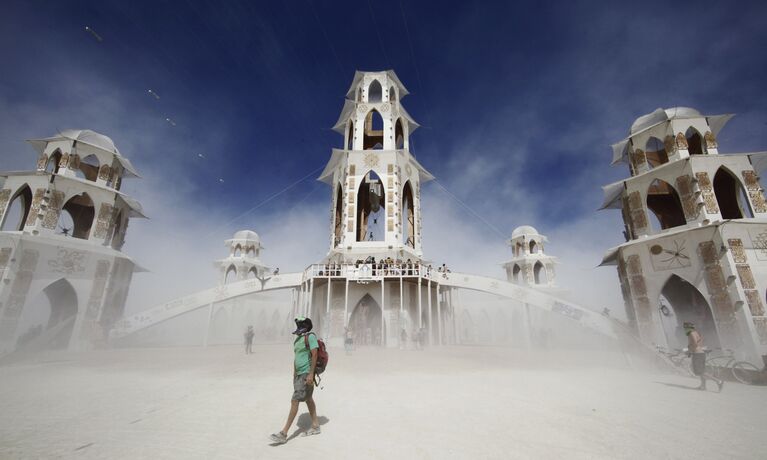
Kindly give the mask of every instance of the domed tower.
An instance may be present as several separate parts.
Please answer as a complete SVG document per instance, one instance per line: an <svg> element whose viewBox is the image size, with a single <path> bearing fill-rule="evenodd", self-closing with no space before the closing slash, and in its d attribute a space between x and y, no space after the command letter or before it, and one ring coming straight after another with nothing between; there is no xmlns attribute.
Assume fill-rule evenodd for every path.
<svg viewBox="0 0 767 460"><path fill-rule="evenodd" d="M65 130L52 137L29 141L38 154L36 171L3 173L0 194L0 273L2 280L0 287L0 352L13 350L21 342L35 342L38 348L86 348L102 340L114 321L122 315L132 275L138 267L121 252L130 218L144 216L140 204L120 191L123 179L137 177L137 173L129 161L121 155L110 138L89 130Z"/></svg>
<svg viewBox="0 0 767 460"><path fill-rule="evenodd" d="M602 263L617 265L628 317L644 343L683 347L686 343L681 325L687 321L695 323L710 348L721 347L736 350L740 359L756 360L767 353L767 318L764 307L764 294L767 288L767 206L757 172L765 161L765 153L721 154L716 136L732 115L703 115L695 109L679 107L652 112L639 118L632 124L628 137L613 146L613 164L626 163L632 177L604 187L605 199L602 208L621 209L626 242L607 253Z"/></svg>
<svg viewBox="0 0 767 460"><path fill-rule="evenodd" d="M514 230L508 243L511 248L513 256L511 260L503 264L509 282L538 287L555 287L555 258L545 254L544 243L548 241L544 235L539 234L534 227L525 225L518 227Z"/></svg>
<svg viewBox="0 0 767 460"><path fill-rule="evenodd" d="M409 137L419 126L402 106L401 101L408 93L393 70L378 72L356 72L339 118L333 129L344 137L343 149L333 149L331 157L319 179L332 187L331 223L329 260L338 262L355 260L369 256L418 260L422 258L420 192L421 183L431 180L433 176L420 165L410 150Z"/></svg>
<svg viewBox="0 0 767 460"><path fill-rule="evenodd" d="M226 284L230 282L243 280L252 277L261 278L265 276L269 269L260 261L260 253L264 248L261 243L259 235L255 232L248 230L242 230L235 233L232 238L225 241L225 245L229 247L229 254L226 258L215 261L220 270L220 284Z"/></svg>

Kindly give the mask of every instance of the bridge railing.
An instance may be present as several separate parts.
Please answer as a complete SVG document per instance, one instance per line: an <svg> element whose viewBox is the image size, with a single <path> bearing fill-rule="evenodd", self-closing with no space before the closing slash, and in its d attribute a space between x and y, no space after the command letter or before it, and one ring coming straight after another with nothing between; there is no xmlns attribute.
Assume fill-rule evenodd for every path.
<svg viewBox="0 0 767 460"><path fill-rule="evenodd" d="M312 264L305 271L305 278L311 278L316 277L360 279L359 280L388 278L411 277L433 278L439 276L447 277L449 273L444 273L430 266L420 263L409 263L405 262L397 263L376 262L374 263L340 263Z"/></svg>

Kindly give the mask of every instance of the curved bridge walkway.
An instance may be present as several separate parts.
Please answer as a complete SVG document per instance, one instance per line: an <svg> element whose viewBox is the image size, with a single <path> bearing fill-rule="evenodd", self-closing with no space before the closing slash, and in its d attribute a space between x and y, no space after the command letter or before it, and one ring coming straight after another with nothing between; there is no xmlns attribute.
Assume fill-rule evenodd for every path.
<svg viewBox="0 0 767 460"><path fill-rule="evenodd" d="M439 288L455 288L484 292L516 301L531 307L562 315L584 327L611 338L618 338L621 331L613 320L598 313L544 291L488 277L461 273L442 273L419 264L376 266L369 264L314 264L302 272L282 274L240 281L204 290L163 304L117 321L110 334L110 339L120 339L152 326L198 309L208 307L212 312L214 304L238 297L256 293L284 289L297 289L297 295L315 279L347 279L351 282L374 282L392 278L418 279L423 283L429 282ZM300 300L295 298L294 312L298 307ZM311 307L302 302L306 311L310 311Z"/></svg>

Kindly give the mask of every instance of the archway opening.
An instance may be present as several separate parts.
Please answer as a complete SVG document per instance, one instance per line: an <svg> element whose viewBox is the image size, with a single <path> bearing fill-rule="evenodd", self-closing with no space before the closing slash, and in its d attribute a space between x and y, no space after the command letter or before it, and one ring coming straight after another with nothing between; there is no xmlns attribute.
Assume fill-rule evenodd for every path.
<svg viewBox="0 0 767 460"><path fill-rule="evenodd" d="M385 234L385 194L382 182L376 173L371 170L365 176L359 187L357 198L357 220L358 226L357 237L357 241L380 241L384 240Z"/></svg>
<svg viewBox="0 0 767 460"><path fill-rule="evenodd" d="M651 137L647 142L645 148L645 154L647 162L649 168L652 169L668 162L668 154L665 148L665 144L659 138Z"/></svg>
<svg viewBox="0 0 767 460"><path fill-rule="evenodd" d="M30 187L25 184L14 194L5 211L2 224L0 230L5 231L22 231L30 211L32 199L32 193Z"/></svg>
<svg viewBox="0 0 767 460"><path fill-rule="evenodd" d="M357 304L353 310L349 320L349 329L354 339L356 345L382 345L382 339L381 335L382 331L382 312L378 303L374 300L370 294L366 294Z"/></svg>
<svg viewBox="0 0 767 460"><path fill-rule="evenodd" d="M226 272L225 275L224 284L227 284L231 282L236 280L237 276L237 270L236 268L233 264L228 267Z"/></svg>
<svg viewBox="0 0 767 460"><path fill-rule="evenodd" d="M251 267L248 271L247 275L247 279L255 279L259 276L258 275L256 267Z"/></svg>
<svg viewBox="0 0 767 460"><path fill-rule="evenodd" d="M396 101L397 99L397 95L394 86L391 86L389 90L389 101L392 102Z"/></svg>
<svg viewBox="0 0 767 460"><path fill-rule="evenodd" d="M403 126L401 117L396 121L395 128L395 143L396 149L403 149L405 145L405 139Z"/></svg>
<svg viewBox="0 0 767 460"><path fill-rule="evenodd" d="M519 242L517 242L515 246L515 256L517 256L517 257L521 255L523 251L523 245Z"/></svg>
<svg viewBox="0 0 767 460"><path fill-rule="evenodd" d="M367 115L365 119L363 142L363 150L370 150L383 149L384 139L384 125L383 118L377 110L373 109Z"/></svg>
<svg viewBox="0 0 767 460"><path fill-rule="evenodd" d="M373 80L369 86L368 91L368 102L373 103L382 102L382 86L377 80Z"/></svg>
<svg viewBox="0 0 767 460"><path fill-rule="evenodd" d="M534 266L534 278L535 284L547 284L548 280L546 270L543 264L539 260Z"/></svg>
<svg viewBox="0 0 767 460"><path fill-rule="evenodd" d="M83 158L79 162L78 169L83 175L86 180L95 182L97 179L100 165L99 161L95 154L90 154ZM78 173L78 177L81 177Z"/></svg>
<svg viewBox="0 0 767 460"><path fill-rule="evenodd" d="M122 232L123 227L122 216L122 211L120 211L115 219L112 231L111 246L113 249L120 250L123 245L124 241L124 236Z"/></svg>
<svg viewBox="0 0 767 460"><path fill-rule="evenodd" d="M242 246L239 244L237 244L234 249L233 257L237 257L241 256L242 252Z"/></svg>
<svg viewBox="0 0 767 460"><path fill-rule="evenodd" d="M690 155L700 155L705 153L703 149L702 137L698 131L695 128L691 127L686 130L685 136L687 140L688 146L688 151Z"/></svg>
<svg viewBox="0 0 767 460"><path fill-rule="evenodd" d="M461 317L460 326L461 324L460 333L460 344L473 344L477 342L477 333L475 325L473 320L471 316L467 310L463 310Z"/></svg>
<svg viewBox="0 0 767 460"><path fill-rule="evenodd" d="M349 150L353 150L354 148L354 125L353 121L350 121L349 123L347 136L347 140L346 149Z"/></svg>
<svg viewBox="0 0 767 460"><path fill-rule="evenodd" d="M88 239L93 222L95 211L93 202L87 193L83 192L82 194L74 196L68 200L63 207L59 218L58 227L58 231L62 234L82 239Z"/></svg>
<svg viewBox="0 0 767 460"><path fill-rule="evenodd" d="M659 179L655 179L649 186L647 196L647 206L655 218L657 225L663 230L687 224L679 195L673 187L668 183Z"/></svg>
<svg viewBox="0 0 767 460"><path fill-rule="evenodd" d="M739 180L729 171L721 166L714 175L713 186L715 194L721 214L723 219L740 219L745 217L752 218L753 214L744 188Z"/></svg>
<svg viewBox="0 0 767 460"><path fill-rule="evenodd" d="M338 247L341 243L342 238L343 220L343 194L340 182L337 187L335 208L334 217L334 247Z"/></svg>
<svg viewBox="0 0 767 460"><path fill-rule="evenodd" d="M530 254L534 254L538 253L538 245L535 240L531 240L529 244L529 248Z"/></svg>
<svg viewBox="0 0 767 460"><path fill-rule="evenodd" d="M64 349L68 347L71 339L78 310L77 294L71 284L62 278L49 285L26 305L20 319L18 330L20 334L17 340L17 348L22 349L32 350L55 349Z"/></svg>
<svg viewBox="0 0 767 460"><path fill-rule="evenodd" d="M518 282L521 270L520 266L516 264L514 264L512 272L512 278L514 282Z"/></svg>
<svg viewBox="0 0 767 460"><path fill-rule="evenodd" d="M409 180L407 181L403 189L402 208L403 243L408 247L415 248L415 222L413 198L412 188Z"/></svg>
<svg viewBox="0 0 767 460"><path fill-rule="evenodd" d="M50 173L54 173L54 174L59 172L59 166L62 156L61 151L57 149L49 158L46 165L46 171Z"/></svg>
<svg viewBox="0 0 767 460"><path fill-rule="evenodd" d="M691 284L677 275L671 275L662 288L659 303L660 315L669 345L674 348L684 348L687 344L687 338L682 325L686 322L692 322L704 338L705 345L709 348L720 348L720 342L711 309L704 296Z"/></svg>

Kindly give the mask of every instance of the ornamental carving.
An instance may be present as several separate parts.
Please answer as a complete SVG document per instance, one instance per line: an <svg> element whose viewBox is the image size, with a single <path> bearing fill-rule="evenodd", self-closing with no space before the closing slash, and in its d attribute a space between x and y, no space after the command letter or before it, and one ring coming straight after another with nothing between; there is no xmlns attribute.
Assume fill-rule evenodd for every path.
<svg viewBox="0 0 767 460"><path fill-rule="evenodd" d="M689 174L688 175L680 176L676 179L676 183L681 199L686 220L689 221L697 219L699 212L694 191L692 185L692 178Z"/></svg>
<svg viewBox="0 0 767 460"><path fill-rule="evenodd" d="M628 201L631 219L635 232L639 233L643 231L647 228L647 217L643 206L640 192L636 191L629 194Z"/></svg>
<svg viewBox="0 0 767 460"><path fill-rule="evenodd" d="M45 228L55 230L57 224L58 224L60 213L64 203L64 192L60 191L51 191L47 208L41 225Z"/></svg>
<svg viewBox="0 0 767 460"><path fill-rule="evenodd" d="M765 311L763 305L761 301L761 297L758 290L746 290L744 292L746 296L747 302L752 316L765 316Z"/></svg>
<svg viewBox="0 0 767 460"><path fill-rule="evenodd" d="M714 149L718 147L718 144L715 136L714 135L711 131L707 131L704 135L704 139L706 146L706 148L709 148Z"/></svg>
<svg viewBox="0 0 767 460"><path fill-rule="evenodd" d="M11 191L10 189L4 189L0 191L0 222L2 222L6 207L10 201Z"/></svg>
<svg viewBox="0 0 767 460"><path fill-rule="evenodd" d="M69 164L70 156L68 153L64 153L61 157L59 164L59 170L62 170L67 168Z"/></svg>
<svg viewBox="0 0 767 460"><path fill-rule="evenodd" d="M105 164L100 167L99 171L98 178L102 180L107 181L110 179L111 173L111 168L107 165Z"/></svg>
<svg viewBox="0 0 767 460"><path fill-rule="evenodd" d="M688 149L688 143L684 133L679 132L676 136L675 141L676 139L676 143L677 149L681 149L686 150Z"/></svg>
<svg viewBox="0 0 767 460"><path fill-rule="evenodd" d="M644 169L647 163L646 158L644 151L640 149L636 149L633 153L631 158L633 163L635 172L639 172L640 169Z"/></svg>
<svg viewBox="0 0 767 460"><path fill-rule="evenodd" d="M385 103L380 106L380 108L381 112L386 113L388 113L390 109L390 107L388 103Z"/></svg>
<svg viewBox="0 0 767 460"><path fill-rule="evenodd" d="M719 211L718 205L714 193L710 179L707 172L699 172L695 174L701 191L701 196L705 205L707 213L718 213Z"/></svg>
<svg viewBox="0 0 767 460"><path fill-rule="evenodd" d="M759 190L760 188L759 181L759 177L754 170L746 170L741 173L747 190Z"/></svg>
<svg viewBox="0 0 767 460"><path fill-rule="evenodd" d="M763 213L767 212L767 203L764 196L763 192L760 190L749 190L748 193L749 196L753 205L754 212L759 213Z"/></svg>
<svg viewBox="0 0 767 460"><path fill-rule="evenodd" d="M75 250L59 247L57 251L57 255L55 259L48 260L47 264L53 272L69 275L77 273L81 273L85 271L86 257L86 253Z"/></svg>
<svg viewBox="0 0 767 460"><path fill-rule="evenodd" d="M376 154L372 153L367 153L364 158L364 163L367 168L373 168L379 165L379 158Z"/></svg>
<svg viewBox="0 0 767 460"><path fill-rule="evenodd" d="M35 191L32 202L27 219L26 224L27 226L31 226L35 224L37 219L40 208L41 203L43 198L45 194L45 189L39 188Z"/></svg>
<svg viewBox="0 0 767 460"><path fill-rule="evenodd" d="M743 289L755 289L756 286L754 277L749 265L747 264L737 264L736 267Z"/></svg>
<svg viewBox="0 0 767 460"><path fill-rule="evenodd" d="M75 154L71 154L73 155L70 155L69 168L71 170L76 170L79 168L80 164L80 159L79 155Z"/></svg>
<svg viewBox="0 0 767 460"><path fill-rule="evenodd" d="M672 155L677 153L678 151L677 145L672 135L667 135L664 140L664 147L668 156L672 156Z"/></svg>
<svg viewBox="0 0 767 460"><path fill-rule="evenodd" d="M733 258L736 263L746 263L747 259L743 245L742 239L728 239L728 244Z"/></svg>
<svg viewBox="0 0 767 460"><path fill-rule="evenodd" d="M93 321L98 315L100 309L109 271L110 263L106 260L99 260L97 263L90 295L85 314L85 321Z"/></svg>
<svg viewBox="0 0 767 460"><path fill-rule="evenodd" d="M37 170L40 171L44 171L46 168L48 160L48 158L46 154L42 154L38 159L37 164Z"/></svg>
<svg viewBox="0 0 767 460"><path fill-rule="evenodd" d="M754 325L760 340L761 345L767 344L767 318L762 317L760 318L753 318Z"/></svg>
<svg viewBox="0 0 767 460"><path fill-rule="evenodd" d="M360 104L357 109L357 110L359 114L363 114L367 113L368 109L367 105L364 104Z"/></svg>
<svg viewBox="0 0 767 460"><path fill-rule="evenodd" d="M96 227L93 235L97 238L103 238L107 235L110 224L113 214L113 206L107 203L102 203L99 210Z"/></svg>

